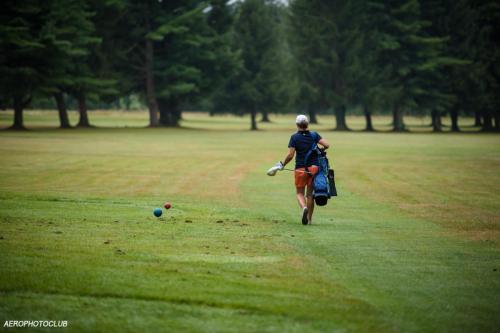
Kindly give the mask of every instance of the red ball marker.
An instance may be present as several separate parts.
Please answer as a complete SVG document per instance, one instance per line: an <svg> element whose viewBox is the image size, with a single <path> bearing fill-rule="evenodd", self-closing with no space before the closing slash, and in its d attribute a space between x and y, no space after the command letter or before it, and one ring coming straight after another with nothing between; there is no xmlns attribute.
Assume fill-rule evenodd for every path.
<svg viewBox="0 0 500 333"><path fill-rule="evenodd" d="M167 202L164 204L164 208L166 209L170 209L172 207L171 203Z"/></svg>

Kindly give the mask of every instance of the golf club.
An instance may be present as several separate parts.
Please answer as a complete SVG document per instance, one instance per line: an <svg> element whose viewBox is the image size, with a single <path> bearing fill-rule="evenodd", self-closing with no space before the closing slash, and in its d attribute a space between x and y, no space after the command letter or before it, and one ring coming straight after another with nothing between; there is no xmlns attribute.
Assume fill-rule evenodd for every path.
<svg viewBox="0 0 500 333"><path fill-rule="evenodd" d="M286 168L280 169L280 167L276 166L274 166L267 171L267 175L270 176L275 176L277 172L277 171L284 170L293 172L297 171L302 172L304 172L308 174L312 175L312 173L308 171L302 170L298 170L288 169Z"/></svg>
<svg viewBox="0 0 500 333"><path fill-rule="evenodd" d="M295 171L300 172L304 172L308 174L312 175L312 173L308 171L302 170L295 170L291 169L283 168L283 170L295 172Z"/></svg>

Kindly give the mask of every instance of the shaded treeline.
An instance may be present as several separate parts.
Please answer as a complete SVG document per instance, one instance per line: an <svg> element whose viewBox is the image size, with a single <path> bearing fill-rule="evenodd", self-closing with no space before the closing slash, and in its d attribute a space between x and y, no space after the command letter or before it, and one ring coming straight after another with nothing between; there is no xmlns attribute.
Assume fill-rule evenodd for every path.
<svg viewBox="0 0 500 333"><path fill-rule="evenodd" d="M70 99L77 102L80 118L77 126L91 126L87 111L88 102L110 103L136 96L149 108L149 126L177 126L186 107L199 107L214 113L250 114L252 129L258 129L258 121L270 121L269 114L279 112L306 112L314 124L318 112L335 112L336 130L350 130L345 116L354 108L361 108L366 118L366 131L374 131L371 119L373 114L391 112L393 131L406 131L404 115L431 115L433 131L442 131L441 117L450 115L453 131L459 131L458 115L475 115L477 125L484 131L500 131L499 95L500 61L500 6L497 1L458 0L351 0L347 1L291 0L287 6L277 1L255 0L238 1L218 0L205 1L195 0L144 1L134 0L29 0L19 1L5 0L0 11L0 105L14 109L14 128L24 128L23 111L35 99L51 97L59 113L61 128L70 127L65 103Z"/></svg>

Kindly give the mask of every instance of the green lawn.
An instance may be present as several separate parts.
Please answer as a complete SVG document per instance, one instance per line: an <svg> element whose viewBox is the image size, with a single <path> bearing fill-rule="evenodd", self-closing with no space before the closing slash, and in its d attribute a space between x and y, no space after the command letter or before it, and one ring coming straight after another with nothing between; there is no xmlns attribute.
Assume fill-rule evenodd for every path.
<svg viewBox="0 0 500 333"><path fill-rule="evenodd" d="M31 112L26 115L27 125L35 130L23 132L0 131L0 332L6 320L68 320L70 332L338 332L495 332L500 326L500 135L464 133L460 134L337 133L328 130L334 126L332 117L320 117L319 132L331 142L333 148L329 155L335 166L339 196L316 210L313 226L301 226L299 209L295 201L292 173L283 172L272 178L264 172L286 154L288 139L294 129L292 116L273 117L273 122L257 132L248 131L249 119L186 114L182 129L124 128L146 126L146 113L91 113L91 122L107 128L58 130L55 113ZM153 209L170 200L174 207L160 218L152 216ZM380 129L389 129L390 118L375 118ZM9 113L1 112L0 127L7 127L11 120ZM354 128L362 128L362 118L348 118ZM416 126L428 123L427 119L407 119ZM463 127L473 122L464 118Z"/></svg>

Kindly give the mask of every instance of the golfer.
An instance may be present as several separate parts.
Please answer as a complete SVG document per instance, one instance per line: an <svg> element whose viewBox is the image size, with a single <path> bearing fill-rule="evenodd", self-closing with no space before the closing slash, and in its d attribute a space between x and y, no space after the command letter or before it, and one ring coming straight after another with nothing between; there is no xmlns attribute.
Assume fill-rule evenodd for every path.
<svg viewBox="0 0 500 333"><path fill-rule="evenodd" d="M293 158L296 153L295 164L295 169L294 173L295 179L296 194L299 206L302 210L302 224L312 224L312 217L314 209L313 188L313 177L318 171L318 158L315 150L308 158L306 163L305 159L306 155L310 150L314 142L321 145L325 149L329 148L329 143L318 134L312 135L308 128L309 123L308 118L304 115L297 115L296 120L297 132L291 136L288 146L289 150L283 162L279 162L282 170ZM307 192L307 199L304 197Z"/></svg>

